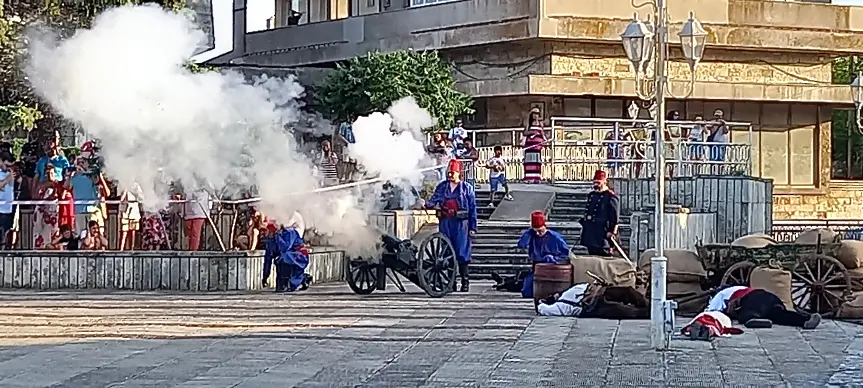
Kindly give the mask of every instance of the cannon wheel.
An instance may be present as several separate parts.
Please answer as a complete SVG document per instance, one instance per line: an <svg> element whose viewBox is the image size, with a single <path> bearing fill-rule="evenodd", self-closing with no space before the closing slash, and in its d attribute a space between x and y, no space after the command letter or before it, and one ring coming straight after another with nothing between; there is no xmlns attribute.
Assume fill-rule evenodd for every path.
<svg viewBox="0 0 863 388"><path fill-rule="evenodd" d="M731 266L723 275L720 286L731 285L749 285L749 280L752 270L756 267L755 263L747 261L742 261Z"/></svg>
<svg viewBox="0 0 863 388"><path fill-rule="evenodd" d="M792 302L798 310L827 315L834 314L845 300L852 293L851 280L844 265L835 258L816 254L799 259L792 272Z"/></svg>
<svg viewBox="0 0 863 388"><path fill-rule="evenodd" d="M451 292L455 284L457 273L456 253L452 244L449 239L440 233L434 233L423 240L417 254L417 266L418 284L429 296L437 298L442 297Z"/></svg>
<svg viewBox="0 0 863 388"><path fill-rule="evenodd" d="M372 293L376 288L378 280L377 277L377 267L381 264L376 264L360 258L351 258L347 264L347 282L351 290L357 294L362 295L367 295Z"/></svg>

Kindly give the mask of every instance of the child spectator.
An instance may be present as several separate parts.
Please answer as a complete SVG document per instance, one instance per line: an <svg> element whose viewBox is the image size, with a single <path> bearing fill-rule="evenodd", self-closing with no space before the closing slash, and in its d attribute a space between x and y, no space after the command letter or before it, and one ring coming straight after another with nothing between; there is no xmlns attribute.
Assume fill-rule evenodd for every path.
<svg viewBox="0 0 863 388"><path fill-rule="evenodd" d="M490 186L490 203L488 207L494 207L494 197L499 185L502 185L505 191L504 194L504 200L513 200L512 196L509 193L509 188L505 176L506 163L502 156L502 146L494 146L494 156L487 161L486 166L490 171L490 176L489 180Z"/></svg>

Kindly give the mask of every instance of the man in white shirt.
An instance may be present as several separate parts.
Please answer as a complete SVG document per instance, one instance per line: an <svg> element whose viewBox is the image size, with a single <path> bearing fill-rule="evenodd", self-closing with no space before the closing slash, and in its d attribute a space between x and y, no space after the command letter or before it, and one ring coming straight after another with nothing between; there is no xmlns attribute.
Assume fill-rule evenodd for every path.
<svg viewBox="0 0 863 388"><path fill-rule="evenodd" d="M626 319L649 319L650 311L649 302L646 297L632 287L602 286L596 284L578 283L561 294L550 297L538 304L537 313L543 316L564 316L621 320Z"/></svg>
<svg viewBox="0 0 863 388"><path fill-rule="evenodd" d="M466 130L462 127L463 123L461 119L457 119L455 123L455 127L450 130L448 134L448 138L452 143L455 150L463 148L463 143L467 136Z"/></svg>
<svg viewBox="0 0 863 388"><path fill-rule="evenodd" d="M710 160L714 162L724 162L726 157L726 151L730 136L730 130L724 119L724 112L720 109L716 109L714 112L714 118L706 127L709 133L707 142L716 143L716 145L710 145ZM714 163L713 169L715 173L720 173L723 169L721 164Z"/></svg>
<svg viewBox="0 0 863 388"><path fill-rule="evenodd" d="M506 181L505 175L506 163L502 156L502 146L494 146L494 156L487 161L486 166L490 171L489 175L490 191L490 202L488 207L494 208L494 196L499 186L503 186L505 191L504 196L504 200L513 200L513 197L509 193L509 187Z"/></svg>
<svg viewBox="0 0 863 388"><path fill-rule="evenodd" d="M197 190L187 197L184 206L184 222L185 230L188 246L188 250L193 251L197 251L200 247L201 233L205 222L209 216L209 212L211 208L211 204L208 193L204 190Z"/></svg>
<svg viewBox="0 0 863 388"><path fill-rule="evenodd" d="M7 249L6 244L6 235L13 228L14 218L14 206L12 202L14 199L14 187L15 175L11 168L14 162L14 158L11 153L4 151L0 153L0 201L3 201L0 204L0 248Z"/></svg>

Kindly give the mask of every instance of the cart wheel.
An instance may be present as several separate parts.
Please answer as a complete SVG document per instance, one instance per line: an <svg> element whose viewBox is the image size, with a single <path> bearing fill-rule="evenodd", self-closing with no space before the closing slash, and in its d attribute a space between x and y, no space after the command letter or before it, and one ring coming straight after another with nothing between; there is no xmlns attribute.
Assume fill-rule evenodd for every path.
<svg viewBox="0 0 863 388"><path fill-rule="evenodd" d="M420 246L417 259L417 271L419 286L430 296L435 298L444 296L452 291L455 284L457 272L457 267L455 250L449 239L440 233L434 233L423 240Z"/></svg>
<svg viewBox="0 0 863 388"><path fill-rule="evenodd" d="M367 295L372 293L376 288L378 282L377 275L377 268L379 264L372 263L360 258L349 260L347 266L347 281L351 290L357 294L362 295Z"/></svg>
<svg viewBox="0 0 863 388"><path fill-rule="evenodd" d="M792 302L797 310L828 315L834 314L847 297L852 293L851 280L844 265L836 259L828 256L820 255L811 255L798 260L792 272Z"/></svg>
<svg viewBox="0 0 863 388"><path fill-rule="evenodd" d="M750 276L752 271L756 266L754 263L747 261L742 261L731 266L724 274L721 280L720 286L731 285L748 285Z"/></svg>

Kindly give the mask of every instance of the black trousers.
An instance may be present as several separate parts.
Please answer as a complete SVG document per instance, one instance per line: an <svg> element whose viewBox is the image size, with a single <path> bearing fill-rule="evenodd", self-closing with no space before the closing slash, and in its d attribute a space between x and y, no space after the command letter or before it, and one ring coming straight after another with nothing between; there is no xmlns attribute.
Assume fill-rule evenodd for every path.
<svg viewBox="0 0 863 388"><path fill-rule="evenodd" d="M632 287L607 287L597 299L592 309L583 316L588 317L619 320L630 319L646 319L650 317L650 304L646 297Z"/></svg>
<svg viewBox="0 0 863 388"><path fill-rule="evenodd" d="M608 257L612 256L611 246L607 238L607 232L601 227L591 222L586 222L582 223L583 228L580 240L580 245L584 246L588 249L588 254L598 256L604 256Z"/></svg>
<svg viewBox="0 0 863 388"><path fill-rule="evenodd" d="M809 314L793 311L789 311L779 297L765 290L755 289L740 299L737 314L737 320L741 323L745 323L753 319L768 319L774 324L783 326L802 327L806 321L810 318Z"/></svg>
<svg viewBox="0 0 863 388"><path fill-rule="evenodd" d="M458 269L459 277L461 278L462 282L467 282L469 277L469 262L465 262L457 261L458 265Z"/></svg>

